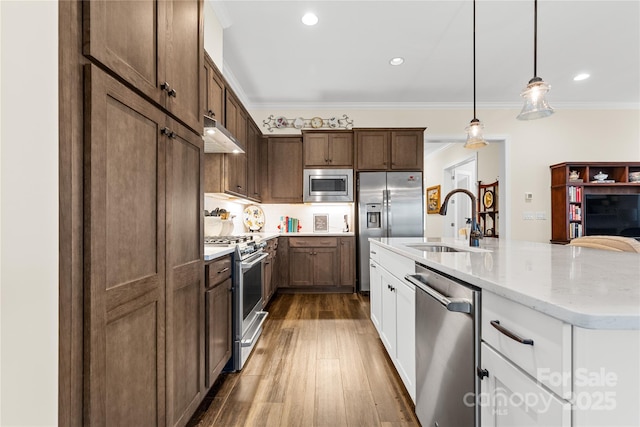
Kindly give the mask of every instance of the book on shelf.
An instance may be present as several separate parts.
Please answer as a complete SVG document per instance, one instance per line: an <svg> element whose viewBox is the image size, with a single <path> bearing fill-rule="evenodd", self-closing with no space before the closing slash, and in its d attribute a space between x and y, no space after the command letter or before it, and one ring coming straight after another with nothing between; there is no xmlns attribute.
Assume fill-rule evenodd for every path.
<svg viewBox="0 0 640 427"><path fill-rule="evenodd" d="M572 203L581 203L582 201L582 196L583 188L581 187L570 186L569 189L569 201Z"/></svg>

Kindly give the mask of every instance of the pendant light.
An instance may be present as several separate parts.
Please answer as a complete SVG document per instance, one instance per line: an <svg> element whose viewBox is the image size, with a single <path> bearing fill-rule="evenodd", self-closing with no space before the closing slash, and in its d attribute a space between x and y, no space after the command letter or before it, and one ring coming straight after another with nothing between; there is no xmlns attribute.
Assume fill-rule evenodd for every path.
<svg viewBox="0 0 640 427"><path fill-rule="evenodd" d="M465 130L467 131L467 139L464 148L473 149L483 148L489 144L484 140L482 131L484 126L482 124L476 117L476 1L473 0L473 110L474 116L469 125Z"/></svg>
<svg viewBox="0 0 640 427"><path fill-rule="evenodd" d="M537 76L537 0L534 0L534 77L529 81L527 86L520 95L524 98L524 107L516 119L523 120L532 120L549 116L553 114L554 110L549 105L545 97L550 88L550 86Z"/></svg>

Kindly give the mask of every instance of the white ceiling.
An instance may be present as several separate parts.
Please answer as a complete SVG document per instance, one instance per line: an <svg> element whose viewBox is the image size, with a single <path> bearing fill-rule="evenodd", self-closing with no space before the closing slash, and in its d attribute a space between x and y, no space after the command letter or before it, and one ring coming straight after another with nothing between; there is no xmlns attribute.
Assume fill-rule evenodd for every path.
<svg viewBox="0 0 640 427"><path fill-rule="evenodd" d="M348 104L374 106L469 107L472 100L472 0L356 1L277 1L213 0L212 5L224 28L224 69L241 88L246 102L253 108L328 107ZM548 98L553 107L637 108L640 104L640 0L613 1L577 0L568 1L540 0L538 6L538 75L553 86ZM519 94L533 75L533 0L476 1L477 99L478 107L520 105ZM299 18L308 11L316 12L320 22L314 27L304 26ZM579 72L589 72L592 78L575 83L571 78ZM405 57L405 63L397 68L387 62L396 56Z"/></svg>

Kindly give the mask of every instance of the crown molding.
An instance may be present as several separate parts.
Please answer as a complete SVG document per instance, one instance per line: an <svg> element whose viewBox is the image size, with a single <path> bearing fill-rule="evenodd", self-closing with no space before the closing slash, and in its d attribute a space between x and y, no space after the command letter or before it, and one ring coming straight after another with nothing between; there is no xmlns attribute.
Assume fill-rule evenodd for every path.
<svg viewBox="0 0 640 427"><path fill-rule="evenodd" d="M252 104L249 100L247 95L227 62L223 60L223 74L227 82L231 87L233 91L240 101L248 110L253 108Z"/></svg>
<svg viewBox="0 0 640 427"><path fill-rule="evenodd" d="M472 103L446 102L267 102L263 103L257 102L246 102L245 105L254 110L366 110L456 110L473 108ZM640 103L628 102L552 102L552 106L557 110L640 110ZM507 110L520 109L523 104L519 102L498 102L494 103L478 103L476 108L490 110Z"/></svg>

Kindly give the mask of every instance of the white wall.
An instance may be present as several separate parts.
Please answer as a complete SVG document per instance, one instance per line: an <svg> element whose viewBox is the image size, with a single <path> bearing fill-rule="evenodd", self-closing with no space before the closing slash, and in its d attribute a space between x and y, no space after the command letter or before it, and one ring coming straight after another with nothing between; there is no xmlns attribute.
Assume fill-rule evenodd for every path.
<svg viewBox="0 0 640 427"><path fill-rule="evenodd" d="M523 221L522 216L525 211L541 211L550 212L550 165L565 161L640 161L640 110L564 110L556 107L556 114L544 119L532 121L519 121L515 119L520 109L480 109L477 116L485 124L485 139L506 139L506 166L504 182L510 204L503 207L511 217L511 230L509 234L513 239L545 242L549 241L551 230L550 221ZM300 116L307 118L319 115L324 118L346 114L353 119L355 127L408 127L427 126L426 135L447 136L451 138L464 138L464 130L472 114L470 109L459 110L447 109L367 109L337 108L332 110L320 109L279 110L252 109L250 112L258 124L271 114L294 118ZM524 201L524 192L533 192L533 199L529 204ZM287 129L286 133L296 133L295 129Z"/></svg>
<svg viewBox="0 0 640 427"><path fill-rule="evenodd" d="M0 1L1 66L0 77L0 136L1 140L0 169L0 294L0 426L57 425L58 366L58 1Z"/></svg>
<svg viewBox="0 0 640 427"><path fill-rule="evenodd" d="M223 28L214 11L211 1L204 1L204 48L218 68L223 72Z"/></svg>

